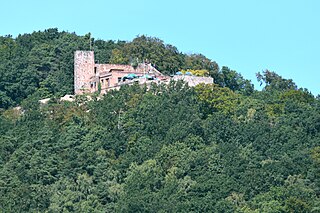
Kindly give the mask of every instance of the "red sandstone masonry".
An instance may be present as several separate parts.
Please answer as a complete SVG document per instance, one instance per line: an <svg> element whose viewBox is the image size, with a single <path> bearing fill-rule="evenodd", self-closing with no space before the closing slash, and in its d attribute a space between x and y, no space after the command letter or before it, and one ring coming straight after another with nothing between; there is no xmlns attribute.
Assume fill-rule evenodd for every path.
<svg viewBox="0 0 320 213"><path fill-rule="evenodd" d="M157 80L151 82L160 83L166 83L170 78L169 76L165 76L150 64L140 64L135 68L129 65L109 64L95 64L94 59L94 51L76 51L74 57L74 91L76 95L79 94L90 93L98 91L98 85L101 85L102 94L112 89L119 89L121 85L130 84L130 82L121 82L121 79L125 76L131 73L140 76L147 74L157 78ZM200 83L213 83L213 78L209 77L185 76L174 76L171 80L183 80L187 82L190 86L194 86ZM139 84L152 83L145 79L135 79Z"/></svg>
<svg viewBox="0 0 320 213"><path fill-rule="evenodd" d="M75 94L91 93L97 91L99 82L101 86L101 90L106 90L110 88L118 87L119 83L119 79L126 75L131 73L142 76L142 75L147 74L155 76L165 76L157 70L150 64L140 64L135 68L130 65L108 64L95 64L94 59L94 51L76 51L74 61L74 88Z"/></svg>
<svg viewBox="0 0 320 213"><path fill-rule="evenodd" d="M74 63L74 86L75 94L82 94L88 92L90 92L90 79L94 74L94 69L95 65L94 60L94 52L92 51L77 51L75 52Z"/></svg>

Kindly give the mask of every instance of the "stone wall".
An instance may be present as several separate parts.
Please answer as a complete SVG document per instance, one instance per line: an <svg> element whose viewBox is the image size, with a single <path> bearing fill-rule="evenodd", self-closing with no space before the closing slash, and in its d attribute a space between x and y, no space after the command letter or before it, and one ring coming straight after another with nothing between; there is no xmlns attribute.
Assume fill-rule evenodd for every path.
<svg viewBox="0 0 320 213"><path fill-rule="evenodd" d="M75 94L82 94L86 92L90 92L90 82L91 82L90 78L96 74L94 74L95 68L94 70L95 65L94 58L94 52L92 51L76 51L74 57L74 90Z"/></svg>
<svg viewBox="0 0 320 213"><path fill-rule="evenodd" d="M97 72L98 70L99 74L101 74L105 72L109 72L113 70L122 70L126 72L133 72L135 71L133 67L129 65L110 64L96 64L95 66L97 67Z"/></svg>
<svg viewBox="0 0 320 213"><path fill-rule="evenodd" d="M172 77L172 79L177 81L178 80L183 80L188 83L188 85L192 87L197 85L201 83L208 84L212 84L213 82L213 78L211 77L201 77L197 76L181 75L176 75Z"/></svg>
<svg viewBox="0 0 320 213"><path fill-rule="evenodd" d="M130 65L108 64L95 64L94 59L94 51L76 51L74 58L74 90L75 94L90 93L98 91L98 85L101 85L101 91L105 92L110 89L117 88L122 84L121 80L123 76L133 73L139 76L143 76L145 74L151 75L157 79L156 83L168 83L170 78L169 76L165 76L150 64L139 64L135 69ZM209 84L213 83L213 78L209 77L202 77L183 75L176 75L172 77L172 80L183 80L187 82L189 86L195 86L201 83ZM145 84L144 79L139 79L139 84Z"/></svg>

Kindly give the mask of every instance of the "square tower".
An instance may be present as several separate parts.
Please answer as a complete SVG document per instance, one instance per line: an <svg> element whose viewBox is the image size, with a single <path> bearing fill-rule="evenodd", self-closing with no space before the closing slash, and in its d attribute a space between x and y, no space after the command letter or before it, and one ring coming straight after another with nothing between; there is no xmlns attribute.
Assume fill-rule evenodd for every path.
<svg viewBox="0 0 320 213"><path fill-rule="evenodd" d="M90 92L91 78L96 75L94 74L95 70L94 53L93 51L76 51L74 57L74 93L77 94L81 94L85 93Z"/></svg>

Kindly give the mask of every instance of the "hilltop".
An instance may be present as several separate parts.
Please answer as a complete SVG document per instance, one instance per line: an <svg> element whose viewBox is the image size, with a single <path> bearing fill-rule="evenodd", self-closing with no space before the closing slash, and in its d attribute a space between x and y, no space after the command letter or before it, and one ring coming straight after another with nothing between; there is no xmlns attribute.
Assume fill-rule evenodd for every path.
<svg viewBox="0 0 320 213"><path fill-rule="evenodd" d="M13 39L11 36L1 36L0 39L0 108L7 108L21 104L27 97L41 99L52 97L61 97L65 95L74 93L74 52L77 50L95 50L95 62L99 64L129 64L134 66L139 63L146 62L153 64L155 68L166 75L170 75L180 71L187 70L196 74L211 76L215 79L215 83L222 86L226 86L234 90L253 90L253 86L250 81L246 80L238 73L226 67L219 68L218 64L210 59L201 54L186 54L179 52L177 48L170 44L166 44L161 40L157 38L142 35L130 41L97 40L91 37L90 33L83 36L78 35L53 28L28 34L22 34Z"/></svg>

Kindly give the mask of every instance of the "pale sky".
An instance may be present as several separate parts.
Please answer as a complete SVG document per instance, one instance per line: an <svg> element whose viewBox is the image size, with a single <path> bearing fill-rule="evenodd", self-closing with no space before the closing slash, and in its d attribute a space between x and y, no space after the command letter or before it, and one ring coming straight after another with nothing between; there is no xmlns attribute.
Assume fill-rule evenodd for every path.
<svg viewBox="0 0 320 213"><path fill-rule="evenodd" d="M255 73L267 69L274 71L286 78L291 78L301 87L308 88L315 95L320 94L320 70L318 66L320 59L320 0L187 0L90 0L85 1L81 0L0 0L1 4L0 23L0 35L10 34L14 36L25 33L57 27L61 31L76 32L79 36L90 32L94 38L108 40L131 40L137 36L143 34L159 38L177 47L183 53L201 53L218 63L220 67L227 66L237 71L257 85Z"/></svg>

